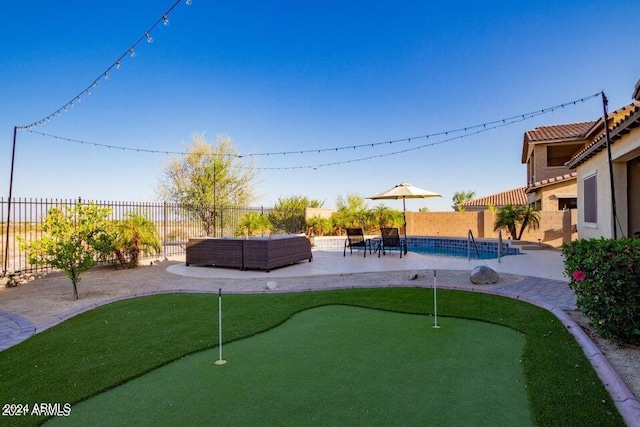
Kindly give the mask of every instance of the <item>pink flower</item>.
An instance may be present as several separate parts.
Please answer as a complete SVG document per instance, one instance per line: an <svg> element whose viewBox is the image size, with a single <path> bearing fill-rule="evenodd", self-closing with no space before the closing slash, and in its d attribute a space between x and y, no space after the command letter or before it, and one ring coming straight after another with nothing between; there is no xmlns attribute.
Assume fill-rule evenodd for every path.
<svg viewBox="0 0 640 427"><path fill-rule="evenodd" d="M572 276L574 280L580 282L586 279L586 275L580 270L577 270L573 272Z"/></svg>

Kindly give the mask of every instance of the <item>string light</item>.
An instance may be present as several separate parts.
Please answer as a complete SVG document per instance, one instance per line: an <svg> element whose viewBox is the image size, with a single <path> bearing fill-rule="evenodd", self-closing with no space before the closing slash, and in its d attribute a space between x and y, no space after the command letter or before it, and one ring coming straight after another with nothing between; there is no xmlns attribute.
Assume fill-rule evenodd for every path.
<svg viewBox="0 0 640 427"><path fill-rule="evenodd" d="M333 151L338 151L358 148L371 147L383 145L391 145L404 142L412 142L412 140L427 139L462 132L466 133L473 130L501 124L509 123L515 120L520 121L532 118L571 105L575 105L579 102L584 102L601 95L597 93L581 99L568 102L551 107L548 107L542 110L537 110L529 113L521 114L480 124L428 134L374 143L366 143L358 145L341 146L337 147L282 152L256 153L252 156L284 155L282 154L296 154L319 153Z"/></svg>
<svg viewBox="0 0 640 427"><path fill-rule="evenodd" d="M265 156L299 154L328 152L326 151L354 150L362 148L372 148L384 144L393 144L401 142L411 142L416 139L443 136L448 136L446 139L431 142L417 146L391 152L378 154L352 159L313 165L255 168L259 170L282 170L311 169L315 170L319 168L359 162L402 154L437 145L469 137L524 121L543 114L547 114L561 108L591 99L600 94L596 94L591 96L529 113L521 114L507 118L492 121L476 125L424 135L389 141L320 149L315 149L281 152L272 152L245 154L226 154L227 157L239 158ZM103 144L61 137L28 129L29 132L59 140L97 147L118 149L124 151L131 151L154 154L163 154L186 155L186 152L163 151ZM448 135L463 132L465 133L457 136Z"/></svg>
<svg viewBox="0 0 640 427"><path fill-rule="evenodd" d="M175 0L175 2L163 13L159 19L138 38L136 42L131 45L128 49L100 74L98 78L94 79L91 84L76 95L68 102L54 112L43 118L30 124L21 126L16 126L17 130L31 129L49 122L52 119L60 115L63 110L66 111L68 106L72 105L73 100L75 100L84 93L91 94L90 88L96 88L98 81L109 78L109 71L114 68L119 69L124 58L128 55L135 57L135 48L145 39L149 44L153 40L151 36L152 31L162 22L164 25L168 25L169 21L168 16L182 0ZM191 5L191 1L186 1L186 5Z"/></svg>

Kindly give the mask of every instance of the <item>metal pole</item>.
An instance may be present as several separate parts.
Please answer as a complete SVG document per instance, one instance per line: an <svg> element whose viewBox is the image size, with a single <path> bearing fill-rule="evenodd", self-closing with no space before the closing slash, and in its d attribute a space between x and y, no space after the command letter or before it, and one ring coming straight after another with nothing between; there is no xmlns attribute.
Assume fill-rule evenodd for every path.
<svg viewBox="0 0 640 427"><path fill-rule="evenodd" d="M4 258L3 271L3 275L7 274L8 270L9 241L10 233L10 229L12 198L13 179L14 173L15 153L16 147L16 143L17 127L14 127L13 139L12 152L10 174L9 192L8 201L8 207L6 227L5 253Z"/></svg>
<svg viewBox="0 0 640 427"><path fill-rule="evenodd" d="M222 365L226 363L226 360L223 359L222 354L222 310L221 293L221 289L219 288L218 310L219 314L218 318L219 330L219 359L214 363L217 365Z"/></svg>
<svg viewBox="0 0 640 427"><path fill-rule="evenodd" d="M406 211L406 206L405 202L406 198L407 197L403 196L403 210L404 230L404 238L405 236L404 243L404 248L400 250L404 250L404 254L406 255L408 250L407 245L407 230Z"/></svg>
<svg viewBox="0 0 640 427"><path fill-rule="evenodd" d="M437 295L436 274L436 270L434 270L433 294L434 296L434 316L435 321L433 326L431 327L436 328L440 328L440 327L437 322Z"/></svg>
<svg viewBox="0 0 640 427"><path fill-rule="evenodd" d="M611 143L608 122L608 113L607 111L608 101L604 92L601 92L603 104L604 118L604 122L608 159L609 173L610 179L611 203L612 207L613 227L613 238L617 240L617 217L615 197L615 190L612 160L611 147Z"/></svg>

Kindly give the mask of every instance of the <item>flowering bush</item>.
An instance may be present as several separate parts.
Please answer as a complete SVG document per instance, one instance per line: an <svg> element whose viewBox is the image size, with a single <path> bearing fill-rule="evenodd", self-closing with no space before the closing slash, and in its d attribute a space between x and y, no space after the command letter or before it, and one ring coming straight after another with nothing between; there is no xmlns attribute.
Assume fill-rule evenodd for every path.
<svg viewBox="0 0 640 427"><path fill-rule="evenodd" d="M576 294L578 307L589 318L591 326L603 336L624 343L640 342L640 239L613 239L581 239L562 246L562 251L565 257L565 274L572 279L569 284Z"/></svg>

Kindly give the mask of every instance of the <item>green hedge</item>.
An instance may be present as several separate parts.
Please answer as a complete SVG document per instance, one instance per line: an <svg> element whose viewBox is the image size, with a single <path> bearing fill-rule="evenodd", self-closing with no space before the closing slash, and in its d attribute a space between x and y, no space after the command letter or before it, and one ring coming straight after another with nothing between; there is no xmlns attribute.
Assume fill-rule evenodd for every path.
<svg viewBox="0 0 640 427"><path fill-rule="evenodd" d="M592 327L601 335L622 343L640 342L640 239L625 238L616 240L600 238L601 239L581 239L562 246L562 251L565 257L565 272L571 279L569 286L576 292L578 306L589 319Z"/></svg>

